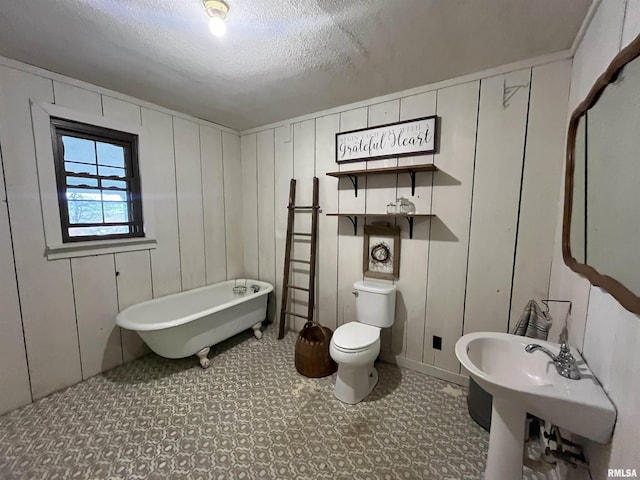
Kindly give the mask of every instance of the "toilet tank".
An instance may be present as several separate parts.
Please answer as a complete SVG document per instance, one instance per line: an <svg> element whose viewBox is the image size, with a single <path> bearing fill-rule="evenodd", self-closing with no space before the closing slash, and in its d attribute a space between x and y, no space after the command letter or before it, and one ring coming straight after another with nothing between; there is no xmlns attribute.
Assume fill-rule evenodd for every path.
<svg viewBox="0 0 640 480"><path fill-rule="evenodd" d="M358 322L382 328L390 327L394 323L395 315L396 286L391 284L356 281L353 285L356 296L356 313Z"/></svg>

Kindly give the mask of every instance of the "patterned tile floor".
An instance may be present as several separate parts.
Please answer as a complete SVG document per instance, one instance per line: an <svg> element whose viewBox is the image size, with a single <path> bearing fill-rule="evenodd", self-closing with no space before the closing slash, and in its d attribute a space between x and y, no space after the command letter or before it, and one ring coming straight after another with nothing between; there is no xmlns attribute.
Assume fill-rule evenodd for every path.
<svg viewBox="0 0 640 480"><path fill-rule="evenodd" d="M345 405L332 398L333 377L314 380L299 376L293 365L295 334L290 332L284 340L277 341L273 324L267 329L262 340L257 340L247 331L211 349L212 367L202 371L195 357L181 360L166 360L152 354L0 417L0 479L278 479L482 479L489 436L466 413L465 390L446 382L384 363L377 363L380 376L379 385L367 399L354 407Z"/></svg>

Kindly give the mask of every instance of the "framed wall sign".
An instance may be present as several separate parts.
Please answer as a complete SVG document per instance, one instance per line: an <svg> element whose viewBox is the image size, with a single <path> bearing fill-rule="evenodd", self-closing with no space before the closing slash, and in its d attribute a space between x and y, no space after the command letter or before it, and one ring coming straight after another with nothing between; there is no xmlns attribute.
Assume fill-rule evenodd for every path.
<svg viewBox="0 0 640 480"><path fill-rule="evenodd" d="M336 163L343 163L357 161L417 155L435 153L437 149L437 141L438 119L437 115L368 128L336 133Z"/></svg>
<svg viewBox="0 0 640 480"><path fill-rule="evenodd" d="M380 224L364 225L364 232L363 261L363 274L368 277L393 280L399 278L400 242L400 227L396 226L391 226L385 222Z"/></svg>

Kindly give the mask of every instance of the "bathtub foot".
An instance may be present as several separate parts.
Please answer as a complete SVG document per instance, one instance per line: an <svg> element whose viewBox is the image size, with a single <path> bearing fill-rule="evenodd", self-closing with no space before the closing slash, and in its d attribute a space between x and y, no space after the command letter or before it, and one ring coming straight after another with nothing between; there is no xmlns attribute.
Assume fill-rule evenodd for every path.
<svg viewBox="0 0 640 480"><path fill-rule="evenodd" d="M207 357L210 351L210 347L206 347L201 350L196 354L199 358L200 363L201 367L205 369L209 367L210 365L210 361Z"/></svg>
<svg viewBox="0 0 640 480"><path fill-rule="evenodd" d="M262 338L263 334L261 330L262 324L262 322L260 322L252 326L252 330L253 328L255 338L260 339Z"/></svg>

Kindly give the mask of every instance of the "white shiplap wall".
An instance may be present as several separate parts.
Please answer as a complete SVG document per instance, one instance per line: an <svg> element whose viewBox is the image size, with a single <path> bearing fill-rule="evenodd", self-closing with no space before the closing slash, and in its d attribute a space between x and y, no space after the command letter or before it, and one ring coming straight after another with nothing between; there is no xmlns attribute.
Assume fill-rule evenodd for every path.
<svg viewBox="0 0 640 480"><path fill-rule="evenodd" d="M237 133L221 127L29 66L4 59L0 62L0 144L2 148L3 181L0 185L0 329L0 363L12 367L0 369L0 414L144 354L148 351L136 334L115 328L114 316L121 309L144 300L239 276L243 273L242 251L240 139ZM139 125L145 133L140 167L146 204L152 203L156 218L147 219L154 227L157 249L49 261L45 257L45 239L39 193L30 105L30 101L56 104L82 113L108 117L127 125Z"/></svg>
<svg viewBox="0 0 640 480"><path fill-rule="evenodd" d="M436 219L415 221L413 239L409 239L406 219L396 220L402 229L401 263L395 325L382 335L383 357L410 367L460 381L460 368L452 348L461 334L479 330L506 331L517 319L528 298L547 298L557 210L557 196L562 168L571 61L565 60L515 70L473 80L460 80L389 99L376 99L287 122L280 126L252 130L242 135L243 181L247 194L243 208L251 217L244 219L245 252L244 268L267 280L275 277L278 294L281 290L286 212L289 178L298 180L298 203L307 204L311 198L311 178L319 176L322 212L368 212L367 223L377 220L373 214L386 211L386 204L399 196L411 197L408 175L391 174L361 179L357 198L349 181L325 176L327 171L369 168L435 161L441 172L418 175L414 202L419 213L434 213ZM362 277L362 216L355 237L349 220L320 215L317 310L320 322L334 328L356 318L351 284ZM436 155L336 165L334 147L334 133L434 114L442 117L440 151ZM272 250L268 242L275 230L275 264L263 273L261 266ZM503 108L503 85L524 85ZM443 337L442 351L431 348L434 334ZM305 298L294 296L294 308L305 312ZM275 165L275 177L263 178L262 174L273 161ZM308 282L303 271L294 273L294 282ZM308 251L301 242L294 247L295 257ZM260 206L262 198L274 199L274 208ZM303 322L296 318L289 327L298 330ZM257 195L248 191L257 188Z"/></svg>
<svg viewBox="0 0 640 480"><path fill-rule="evenodd" d="M562 218L558 217L551 285L551 296L573 301L572 311L568 318L569 342L578 348L617 409L617 420L612 440L606 445L582 440L590 466L590 474L584 469L570 470L567 479L578 480L609 478L609 469L633 469L640 475L640 410L638 400L640 393L640 381L637 373L640 368L640 316L627 311L610 295L597 287L591 286L587 280L568 269L562 260L561 243ZM571 78L571 95L568 110L570 114L585 97L598 77L603 73L616 54L640 34L640 0L608 0L601 2L575 53Z"/></svg>

